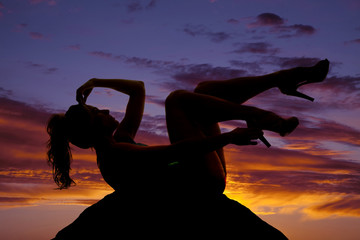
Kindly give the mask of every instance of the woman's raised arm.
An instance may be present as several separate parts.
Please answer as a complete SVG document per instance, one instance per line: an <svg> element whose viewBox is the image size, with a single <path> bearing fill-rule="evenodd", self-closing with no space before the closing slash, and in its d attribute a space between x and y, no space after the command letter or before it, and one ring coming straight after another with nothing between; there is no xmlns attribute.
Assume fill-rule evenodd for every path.
<svg viewBox="0 0 360 240"><path fill-rule="evenodd" d="M87 98L91 92L94 87L99 87L110 88L123 93L129 95L129 100L126 109L125 115L122 121L116 131L114 137L129 137L134 138L137 131L140 125L143 114L145 101L145 90L144 83L141 81L130 80L120 79L99 79L93 78L88 81L80 87L78 88L76 96L77 101L81 104L85 104Z"/></svg>

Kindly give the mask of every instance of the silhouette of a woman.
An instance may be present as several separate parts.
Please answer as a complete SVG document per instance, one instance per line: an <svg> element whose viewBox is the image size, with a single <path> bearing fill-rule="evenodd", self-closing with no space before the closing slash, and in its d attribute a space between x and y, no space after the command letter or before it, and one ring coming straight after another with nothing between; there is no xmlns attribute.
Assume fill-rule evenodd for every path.
<svg viewBox="0 0 360 240"><path fill-rule="evenodd" d="M168 133L171 145L148 146L135 143L134 139L142 119L145 99L145 91L143 82L139 81L116 79L90 79L78 89L76 98L79 104L71 106L65 114L54 114L48 122L47 131L50 137L48 145L48 160L53 168L53 178L60 189L69 187L74 182L70 176L71 153L69 143L82 148L92 148L96 150L98 165L105 181L114 189L129 192L139 191L141 189L162 190L164 186L171 187L176 181L177 187L187 191L193 191L207 194L222 193L225 187L226 169L223 148L226 144L247 145L254 145L258 139L265 141L262 130L269 130L284 136L293 131L298 124L298 119L294 117L285 119L271 112L248 106L241 105L246 101L264 91L276 87L284 94L301 97L312 101L313 99L301 93L297 92L297 88L305 84L323 81L327 74L329 66L328 60L322 60L312 67L301 67L284 70L263 76L239 78L221 81L209 81L200 83L193 92L178 90L171 93L167 98L165 104ZM111 116L108 110L102 110L86 104L87 98L94 87L101 87L110 88L130 96L124 118L120 123ZM221 133L218 123L227 120L245 120L250 128L238 128L226 133Z"/></svg>

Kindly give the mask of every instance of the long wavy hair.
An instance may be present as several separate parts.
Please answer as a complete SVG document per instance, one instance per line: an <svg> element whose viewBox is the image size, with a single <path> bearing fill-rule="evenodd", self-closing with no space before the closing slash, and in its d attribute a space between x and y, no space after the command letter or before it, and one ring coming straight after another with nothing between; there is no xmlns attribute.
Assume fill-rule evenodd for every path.
<svg viewBox="0 0 360 240"><path fill-rule="evenodd" d="M49 135L47 157L48 164L52 167L53 179L60 189L65 189L76 183L73 180L70 176L72 158L71 149L69 144L70 142L76 146L85 149L93 147L93 137L91 133L93 128L92 126L93 122L92 117L88 109L82 105L72 105L65 114L55 114L50 117L47 126L47 132Z"/></svg>

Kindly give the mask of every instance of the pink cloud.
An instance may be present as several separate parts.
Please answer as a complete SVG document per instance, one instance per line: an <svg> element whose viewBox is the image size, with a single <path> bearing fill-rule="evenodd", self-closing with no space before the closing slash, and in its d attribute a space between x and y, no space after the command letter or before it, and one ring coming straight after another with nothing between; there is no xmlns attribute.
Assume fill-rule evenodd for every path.
<svg viewBox="0 0 360 240"><path fill-rule="evenodd" d="M30 38L37 40L41 40L44 39L44 35L38 32L30 32L29 34Z"/></svg>

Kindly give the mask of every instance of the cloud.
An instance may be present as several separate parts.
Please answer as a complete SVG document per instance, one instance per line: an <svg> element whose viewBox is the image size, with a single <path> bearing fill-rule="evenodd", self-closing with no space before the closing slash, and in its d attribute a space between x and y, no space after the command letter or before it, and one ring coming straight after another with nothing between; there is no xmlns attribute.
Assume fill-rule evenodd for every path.
<svg viewBox="0 0 360 240"><path fill-rule="evenodd" d="M360 199L360 163L356 161L335 159L336 153L326 155L322 155L320 150L311 151L307 151L303 148L293 149L279 149L274 146L270 149L266 149L262 144L254 147L234 147L230 146L226 148L226 154L228 169L228 182L227 191L231 194L236 195L241 194L244 202L250 202L251 209L260 209L262 205L272 209L278 212L293 208L306 214L312 214L319 215L319 211L328 211L321 217L326 217L329 215L350 215L354 216L358 215L360 208L357 200L349 201L346 208L333 208L327 207L323 210L320 206L326 205L329 200L329 196L352 196L356 199ZM306 148L317 142L317 132L308 132L308 141L306 145L305 141L302 146ZM303 197L312 196L312 201L296 201L296 199L302 199ZM354 209L355 211L351 213L348 209ZM331 137L327 137L329 141L332 141Z"/></svg>
<svg viewBox="0 0 360 240"><path fill-rule="evenodd" d="M315 33L316 31L316 30L313 26L300 24L293 24L295 25L282 26L276 27L271 30L272 31L275 33L279 33L282 34L278 37L283 38L288 38L301 36L306 35L311 35Z"/></svg>
<svg viewBox="0 0 360 240"><path fill-rule="evenodd" d="M246 70L236 69L229 67L217 67L210 64L188 64L178 63L174 61L153 60L148 58L133 57L129 57L124 55L117 55L100 51L94 51L89 53L91 55L97 57L103 58L114 61L118 61L127 64L135 65L137 67L153 69L160 74L169 76L176 81L164 82L163 86L170 90L181 89L193 89L199 82L209 80L218 80L234 78L244 76L247 72Z"/></svg>
<svg viewBox="0 0 360 240"><path fill-rule="evenodd" d="M67 198L70 202L75 198L95 200L100 197L93 196L94 192L103 196L104 192L109 193L111 190L104 182L98 169L96 163L95 153L77 149L73 149L73 155L74 159L71 174L79 185L75 187L74 191L58 193L60 191L53 191L56 186L52 179L51 169L46 162L46 142L48 137L45 131L46 123L52 112L44 109L42 106L30 105L4 97L0 97L0 195L7 197L0 199L0 207L26 206L50 200L55 202L62 198ZM90 191L94 191L89 195Z"/></svg>
<svg viewBox="0 0 360 240"><path fill-rule="evenodd" d="M267 26L276 26L283 25L285 22L285 20L277 15L272 13L262 13L255 18L256 21L253 22L248 25L248 27L252 28L256 27Z"/></svg>
<svg viewBox="0 0 360 240"><path fill-rule="evenodd" d="M127 11L131 13L132 12L134 12L139 11L143 9L142 5L139 2L135 1L137 2L133 2L127 5Z"/></svg>
<svg viewBox="0 0 360 240"><path fill-rule="evenodd" d="M360 141L359 137L360 135L360 131L354 128L334 121L323 119L316 119L315 124L314 122L308 123L310 126L301 128L289 137L290 139L293 138L304 140L311 140L314 138L311 136L316 136L316 140L321 141L331 141L346 144L351 146L360 147Z"/></svg>
<svg viewBox="0 0 360 240"><path fill-rule="evenodd" d="M244 53L261 54L268 54L272 55L277 53L281 50L278 48L274 48L273 49L272 44L265 42L257 42L253 43L235 43L234 46L238 47L237 49L232 52L240 54Z"/></svg>
<svg viewBox="0 0 360 240"><path fill-rule="evenodd" d="M237 25L235 24L239 24L240 21L233 18L230 19L228 19L227 22L228 23Z"/></svg>
<svg viewBox="0 0 360 240"><path fill-rule="evenodd" d="M4 98L9 97L11 97L13 95L13 91L11 90L5 89L1 87L0 88L0 97L6 97Z"/></svg>
<svg viewBox="0 0 360 240"><path fill-rule="evenodd" d="M286 38L297 37L301 36L312 35L316 33L316 29L312 25L296 24L288 25L286 20L277 15L273 13L263 13L255 17L253 22L250 23L246 26L250 29L253 29L253 32L257 32L256 30L261 28L264 32L265 29L269 30L266 33L275 34L280 38Z"/></svg>
<svg viewBox="0 0 360 240"><path fill-rule="evenodd" d="M183 31L187 34L193 37L200 36L204 36L208 38L213 42L218 43L222 42L232 37L231 34L221 31L217 32L214 32L208 29L203 25L194 25L188 24L184 27Z"/></svg>
<svg viewBox="0 0 360 240"><path fill-rule="evenodd" d="M249 72L249 75L259 75L263 73L263 70L259 63L255 61L253 62L249 62L238 60L231 60L228 62L232 65L231 66L244 69Z"/></svg>
<svg viewBox="0 0 360 240"><path fill-rule="evenodd" d="M195 87L199 82L213 80L222 80L234 78L238 77L243 76L247 73L245 70L235 69L228 67L216 67L209 64L188 64L181 67L182 68L175 69L174 73L171 77L177 81L177 82L185 84L184 86L190 86Z"/></svg>
<svg viewBox="0 0 360 240"><path fill-rule="evenodd" d="M148 10L154 8L156 6L157 2L156 0L151 0L145 5L141 4L143 3L139 1L133 1L127 5L127 9L128 13L131 13L140 11L146 9L144 10Z"/></svg>
<svg viewBox="0 0 360 240"><path fill-rule="evenodd" d="M342 215L359 216L360 216L360 196L358 195L344 195L346 196L341 196L339 197L334 201L329 202L325 203L312 207L313 212L314 211L323 212L331 214L337 213Z"/></svg>
<svg viewBox="0 0 360 240"><path fill-rule="evenodd" d="M24 23L20 24L17 24L15 27L14 32L22 32L24 29L28 27L28 24Z"/></svg>
<svg viewBox="0 0 360 240"><path fill-rule="evenodd" d="M259 56L259 60L249 62L238 60L229 60L230 67L226 66L217 66L207 63L197 64L185 63L182 61L168 61L137 57L132 57L99 51L94 51L89 53L93 56L134 66L138 68L146 68L152 70L156 73L167 77L170 80L161 82L161 87L165 88L170 91L177 89L182 89L193 90L196 85L201 81L216 80L222 80L253 75L261 75L269 73L263 71L261 65L270 65L275 66L279 70L302 66L303 67L313 66L322 59L311 57L290 57L268 56ZM275 89L262 94L260 98L251 99L250 103L263 108L295 115L312 113L317 114L325 109L340 110L356 109L360 107L359 78L348 76L331 76L320 84L311 84L300 88L299 90L311 96L315 97L317 101L321 101L321 105L307 103L297 98L288 97L286 101L283 100L283 95L279 95L279 91ZM249 51L269 52L274 51L272 45L261 42L261 44L238 43L239 49L244 52ZM331 63L331 69L336 63Z"/></svg>
<svg viewBox="0 0 360 240"><path fill-rule="evenodd" d="M25 61L27 62L21 62L23 63L29 68L37 70L41 70L43 74L52 74L58 71L59 69L56 67L50 67L44 64L35 63L30 61Z"/></svg>
<svg viewBox="0 0 360 240"><path fill-rule="evenodd" d="M90 55L103 58L112 59L112 57L113 57L111 53L107 53L100 51L93 51L88 53L90 54Z"/></svg>
<svg viewBox="0 0 360 240"><path fill-rule="evenodd" d="M165 107L165 99L160 99L156 96L151 95L147 95L146 98L146 103L149 103L158 105L162 107ZM1 92L1 88L0 90Z"/></svg>
<svg viewBox="0 0 360 240"><path fill-rule="evenodd" d="M344 42L345 45L360 44L360 38L356 39Z"/></svg>
<svg viewBox="0 0 360 240"><path fill-rule="evenodd" d="M41 40L44 39L44 35L42 33L36 32L30 32L29 34L30 38L37 40Z"/></svg>
<svg viewBox="0 0 360 240"><path fill-rule="evenodd" d="M81 47L80 44L75 44L73 45L68 45L66 48L66 49L73 50L77 51L80 50Z"/></svg>
<svg viewBox="0 0 360 240"><path fill-rule="evenodd" d="M276 65L280 67L281 69L285 69L297 67L309 67L315 65L318 61L322 60L320 58L304 57L287 57L269 56L265 56L267 57L263 57L261 61L266 64Z"/></svg>

